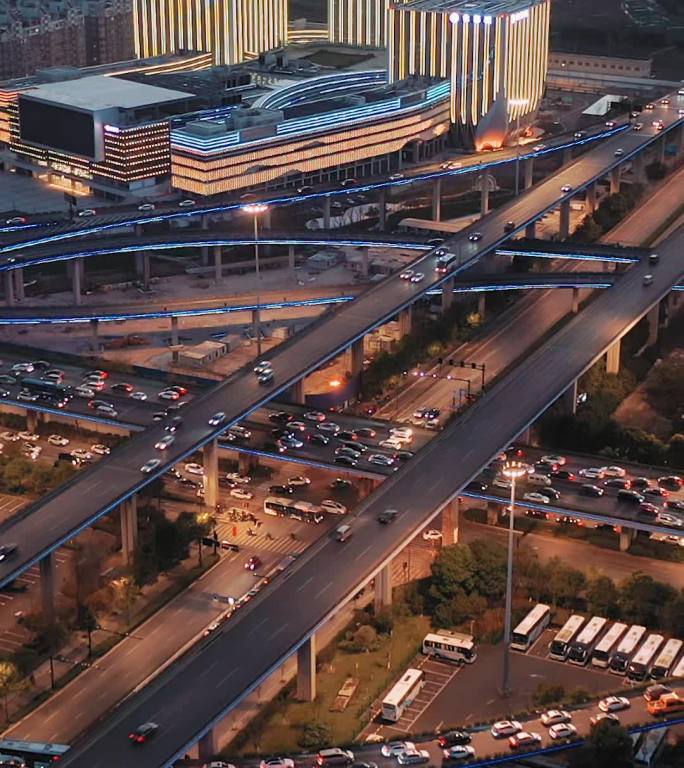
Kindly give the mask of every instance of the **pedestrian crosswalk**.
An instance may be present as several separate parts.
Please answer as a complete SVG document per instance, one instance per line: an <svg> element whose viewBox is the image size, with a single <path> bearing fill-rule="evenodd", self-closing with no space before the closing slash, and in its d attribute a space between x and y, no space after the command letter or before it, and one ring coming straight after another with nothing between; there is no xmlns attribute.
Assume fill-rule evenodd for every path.
<svg viewBox="0 0 684 768"><path fill-rule="evenodd" d="M269 534L262 525L259 529L252 525L255 535L248 534L249 525L243 524L218 521L216 531L219 542L227 542L231 544L236 544L241 547L263 550L285 555L289 554L296 555L304 551L310 543L311 537L304 540L301 536L301 525L299 533L294 534L298 537L294 540L290 535L290 531L280 530L276 533Z"/></svg>

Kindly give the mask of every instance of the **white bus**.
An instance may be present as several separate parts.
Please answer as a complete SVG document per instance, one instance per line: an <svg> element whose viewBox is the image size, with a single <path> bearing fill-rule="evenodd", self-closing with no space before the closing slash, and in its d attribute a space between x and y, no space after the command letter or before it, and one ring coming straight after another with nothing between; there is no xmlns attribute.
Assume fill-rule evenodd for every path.
<svg viewBox="0 0 684 768"><path fill-rule="evenodd" d="M441 659L463 663L473 663L477 657L477 647L471 635L447 630L441 630L435 633L428 633L423 640L422 652L426 655Z"/></svg>
<svg viewBox="0 0 684 768"><path fill-rule="evenodd" d="M584 623L584 617L577 615L572 615L566 622L550 643L549 648L549 654L550 658L558 660L565 661L569 652L570 644L576 636Z"/></svg>
<svg viewBox="0 0 684 768"><path fill-rule="evenodd" d="M671 676L674 678L684 678L684 654L672 669Z"/></svg>
<svg viewBox="0 0 684 768"><path fill-rule="evenodd" d="M653 633L648 636L628 665L627 670L627 675L631 680L638 681L643 681L650 674L650 668L657 653L664 642L664 636Z"/></svg>
<svg viewBox="0 0 684 768"><path fill-rule="evenodd" d="M625 675L627 670L627 666L638 645L646 632L646 628L639 625L632 625L614 652L610 655L609 667L610 671L616 674Z"/></svg>
<svg viewBox="0 0 684 768"><path fill-rule="evenodd" d="M638 747L635 751L634 760L634 765L643 768L652 768L656 763L658 758L664 747L668 731L668 728L659 728L643 733L638 743Z"/></svg>
<svg viewBox="0 0 684 768"><path fill-rule="evenodd" d="M382 719L393 722L399 721L406 707L410 705L421 690L425 682L424 678L424 674L421 670L410 668L403 674L401 679L394 685L382 702Z"/></svg>
<svg viewBox="0 0 684 768"><path fill-rule="evenodd" d="M571 643L568 652L568 661L574 664L583 666L587 664L591 653L598 642L607 624L607 619L596 616L591 618L588 623Z"/></svg>
<svg viewBox="0 0 684 768"><path fill-rule="evenodd" d="M654 679L659 679L669 676L671 670L684 644L681 640L672 637L665 645L655 660L651 669L650 676Z"/></svg>
<svg viewBox="0 0 684 768"><path fill-rule="evenodd" d="M325 517L318 506L304 501L297 501L281 497L267 497L264 501L263 509L265 513L274 516L287 517L309 523L319 523L323 521Z"/></svg>
<svg viewBox="0 0 684 768"><path fill-rule="evenodd" d="M551 611L549 606L544 604L537 604L516 627L512 634L510 648L526 652L550 623Z"/></svg>
<svg viewBox="0 0 684 768"><path fill-rule="evenodd" d="M623 636L627 629L627 625L622 623L614 623L596 646L591 655L591 664L604 669L608 668L611 653Z"/></svg>

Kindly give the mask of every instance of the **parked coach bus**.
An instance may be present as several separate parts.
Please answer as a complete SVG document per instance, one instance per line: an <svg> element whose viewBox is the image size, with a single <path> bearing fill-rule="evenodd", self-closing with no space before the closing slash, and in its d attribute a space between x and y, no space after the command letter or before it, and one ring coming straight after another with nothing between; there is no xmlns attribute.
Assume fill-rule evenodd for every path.
<svg viewBox="0 0 684 768"><path fill-rule="evenodd" d="M516 627L512 634L510 648L525 652L530 648L550 623L551 611L550 606L543 604L537 604Z"/></svg>

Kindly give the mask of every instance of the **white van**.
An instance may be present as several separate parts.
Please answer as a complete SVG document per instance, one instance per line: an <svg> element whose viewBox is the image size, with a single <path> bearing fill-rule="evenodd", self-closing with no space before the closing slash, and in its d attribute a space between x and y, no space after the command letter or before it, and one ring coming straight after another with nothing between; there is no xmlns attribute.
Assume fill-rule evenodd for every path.
<svg viewBox="0 0 684 768"><path fill-rule="evenodd" d="M347 524L343 524L338 527L335 531L335 537L338 542L344 542L350 538L352 534L352 529L351 525Z"/></svg>
<svg viewBox="0 0 684 768"><path fill-rule="evenodd" d="M544 487L551 486L552 481L548 475L541 473L536 473L536 472L527 476L527 483L533 486Z"/></svg>

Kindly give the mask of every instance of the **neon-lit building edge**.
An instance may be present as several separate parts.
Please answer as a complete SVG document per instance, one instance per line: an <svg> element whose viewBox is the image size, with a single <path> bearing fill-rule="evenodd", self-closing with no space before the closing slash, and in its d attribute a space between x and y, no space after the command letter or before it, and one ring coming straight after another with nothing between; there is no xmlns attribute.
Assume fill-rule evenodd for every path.
<svg viewBox="0 0 684 768"><path fill-rule="evenodd" d="M389 77L392 82L416 75L448 79L451 85L450 104L450 119L457 143L482 148L501 146L509 135L532 119L543 96L548 60L550 0L416 0L390 2L388 21Z"/></svg>

